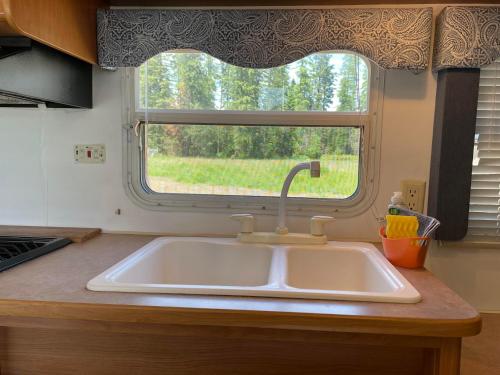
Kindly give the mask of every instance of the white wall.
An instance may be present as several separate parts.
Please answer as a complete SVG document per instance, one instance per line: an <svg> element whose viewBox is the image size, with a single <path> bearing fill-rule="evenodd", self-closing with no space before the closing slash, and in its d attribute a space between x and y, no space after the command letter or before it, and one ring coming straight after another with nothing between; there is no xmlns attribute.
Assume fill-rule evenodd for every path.
<svg viewBox="0 0 500 375"><path fill-rule="evenodd" d="M34 109L0 108L0 155L5 155L2 159L1 177L6 183L0 184L0 195L4 201L0 206L0 223L19 224L97 226L110 231L187 232L207 232L232 233L237 230L237 224L229 220L227 214L164 213L147 211L134 205L125 194L122 182L122 142L121 73L94 69L94 110ZM430 74L415 75L407 72L389 72L386 76L386 89L383 113L383 134L380 193L376 205L376 212L382 213L393 190L398 189L400 179L407 178L427 179L430 150L431 127L427 125L432 123L435 82ZM363 215L349 220L339 220L332 228L332 235L336 237L377 238L375 212L369 211ZM73 146L77 143L105 143L107 150L107 162L102 165L75 164L73 160ZM308 222L308 218L291 218L291 229L304 230ZM271 229L274 225L274 218L263 216L258 221L262 229ZM406 137L404 153L398 143ZM123 214L119 216L114 213L118 207Z"/></svg>
<svg viewBox="0 0 500 375"><path fill-rule="evenodd" d="M126 195L122 183L122 142L121 73L94 69L94 110L30 109L0 108L0 224L100 227L107 231L236 233L238 227L224 214L169 213L148 211L135 206ZM374 216L383 214L392 191L397 190L401 179L408 178L428 180L436 81L429 71L419 75L399 71L386 73L379 194L372 209L355 218L339 220L331 227L330 237L336 239L346 238L377 239L377 225ZM430 255L429 265L441 277L467 299L481 309L500 310L500 300L494 291L500 288L500 268L495 269L494 264L500 265L500 252L493 251L433 248ZM73 146L77 143L105 143L107 150L107 162L102 165L83 165L73 163ZM307 231L308 219L295 217L290 220L290 230ZM272 230L275 224L271 216L258 217L258 230ZM114 214L117 208L121 209L121 215Z"/></svg>

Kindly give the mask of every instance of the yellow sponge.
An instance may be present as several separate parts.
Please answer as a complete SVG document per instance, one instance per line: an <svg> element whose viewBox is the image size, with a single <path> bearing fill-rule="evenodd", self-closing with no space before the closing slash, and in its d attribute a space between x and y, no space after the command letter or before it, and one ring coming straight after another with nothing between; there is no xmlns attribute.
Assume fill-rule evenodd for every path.
<svg viewBox="0 0 500 375"><path fill-rule="evenodd" d="M416 237L419 225L417 218L414 216L390 215L386 215L386 227L385 231L387 238L403 238Z"/></svg>

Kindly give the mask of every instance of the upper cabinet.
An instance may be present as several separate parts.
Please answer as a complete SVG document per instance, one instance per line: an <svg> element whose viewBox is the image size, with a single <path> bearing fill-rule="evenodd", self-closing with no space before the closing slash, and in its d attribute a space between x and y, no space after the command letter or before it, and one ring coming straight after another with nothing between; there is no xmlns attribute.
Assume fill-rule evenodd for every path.
<svg viewBox="0 0 500 375"><path fill-rule="evenodd" d="M96 41L96 12L97 8L107 7L107 1L101 0L0 0L0 36L24 36L61 51L91 64L97 64Z"/></svg>

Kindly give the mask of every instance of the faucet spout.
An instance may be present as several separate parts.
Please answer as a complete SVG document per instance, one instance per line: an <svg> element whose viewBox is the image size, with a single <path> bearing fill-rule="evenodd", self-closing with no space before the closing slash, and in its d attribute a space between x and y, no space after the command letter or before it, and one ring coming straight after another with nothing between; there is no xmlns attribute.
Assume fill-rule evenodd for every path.
<svg viewBox="0 0 500 375"><path fill-rule="evenodd" d="M276 229L277 234L288 234L288 229L286 226L286 202L288 194L289 188L296 174L302 170L306 169L310 169L310 177L315 178L320 177L320 161L312 161L310 162L300 163L295 166L291 169L284 182L281 192L279 201L278 212L278 225Z"/></svg>

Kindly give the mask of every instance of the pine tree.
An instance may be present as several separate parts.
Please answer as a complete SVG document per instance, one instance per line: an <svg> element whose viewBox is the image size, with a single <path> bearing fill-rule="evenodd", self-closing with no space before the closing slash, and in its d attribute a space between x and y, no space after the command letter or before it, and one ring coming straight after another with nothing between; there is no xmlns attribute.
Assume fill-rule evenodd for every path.
<svg viewBox="0 0 500 375"><path fill-rule="evenodd" d="M148 60L147 65L143 64L139 69L140 81L140 86L139 90L140 104L142 108L151 109L167 109L172 108L174 101L174 97L172 87L172 81L167 73L170 63L169 56L165 54L159 54ZM149 149L162 154L167 154L171 151L165 141L167 137L166 129L162 126L156 125L149 125L147 141Z"/></svg>
<svg viewBox="0 0 500 375"><path fill-rule="evenodd" d="M368 75L367 69L365 64L358 56L347 54L343 57L343 62L340 71L341 76L338 95L339 99L338 111L351 112L357 112L366 110L367 101Z"/></svg>
<svg viewBox="0 0 500 375"><path fill-rule="evenodd" d="M161 109L166 109L171 107L174 100L172 86L172 81L167 73L170 61L165 54L159 54L148 60L147 64L142 64L139 70L140 78L140 103L142 108L146 108L146 95L148 108ZM147 94L146 91L146 73L147 75Z"/></svg>
<svg viewBox="0 0 500 375"><path fill-rule="evenodd" d="M224 64L221 71L221 88L222 108L226 110L251 111L259 110L260 96L260 87L263 76L262 71L257 69L242 68L226 64ZM265 132L261 128L251 127L239 126L231 129L233 140L234 158L259 158L261 155L260 150L265 138Z"/></svg>
<svg viewBox="0 0 500 375"><path fill-rule="evenodd" d="M298 75L298 83L296 89L295 110L302 111L308 111L313 109L314 94L313 93L314 89L311 80L311 64L309 60L304 59L299 62Z"/></svg>
<svg viewBox="0 0 500 375"><path fill-rule="evenodd" d="M228 110L253 111L259 109L259 103L260 85L262 77L262 71L257 69L243 68L238 67L227 64L224 64L221 73L221 93L223 105L223 109Z"/></svg>
<svg viewBox="0 0 500 375"><path fill-rule="evenodd" d="M262 80L259 109L267 111L279 111L284 110L287 98L289 87L289 67L286 65L280 67L264 70L262 74Z"/></svg>
<svg viewBox="0 0 500 375"><path fill-rule="evenodd" d="M311 79L313 92L312 98L313 102L312 109L318 111L327 111L331 105L334 96L335 84L335 75L334 68L330 61L330 56L327 54L317 54L310 57L312 65Z"/></svg>
<svg viewBox="0 0 500 375"><path fill-rule="evenodd" d="M184 110L209 110L215 108L216 75L216 71L213 65L212 59L206 55L201 53L175 53L173 57L172 71L176 77L175 87L176 99L176 108ZM179 126L179 131L176 136L181 144L180 147L183 156L209 156L217 152L217 130L209 126Z"/></svg>
<svg viewBox="0 0 500 375"><path fill-rule="evenodd" d="M200 53L178 53L174 55L174 68L177 78L176 84L177 104L177 109L213 109L215 104L215 80L214 71L209 57Z"/></svg>
<svg viewBox="0 0 500 375"><path fill-rule="evenodd" d="M338 111L353 112L361 112L367 110L368 79L368 73L367 68L363 61L355 55L348 54L344 57L341 69L341 77L338 96L339 96L339 104L337 108ZM359 141L359 131L352 128L338 129L335 144L336 153L345 154L356 154L360 151L358 146Z"/></svg>

